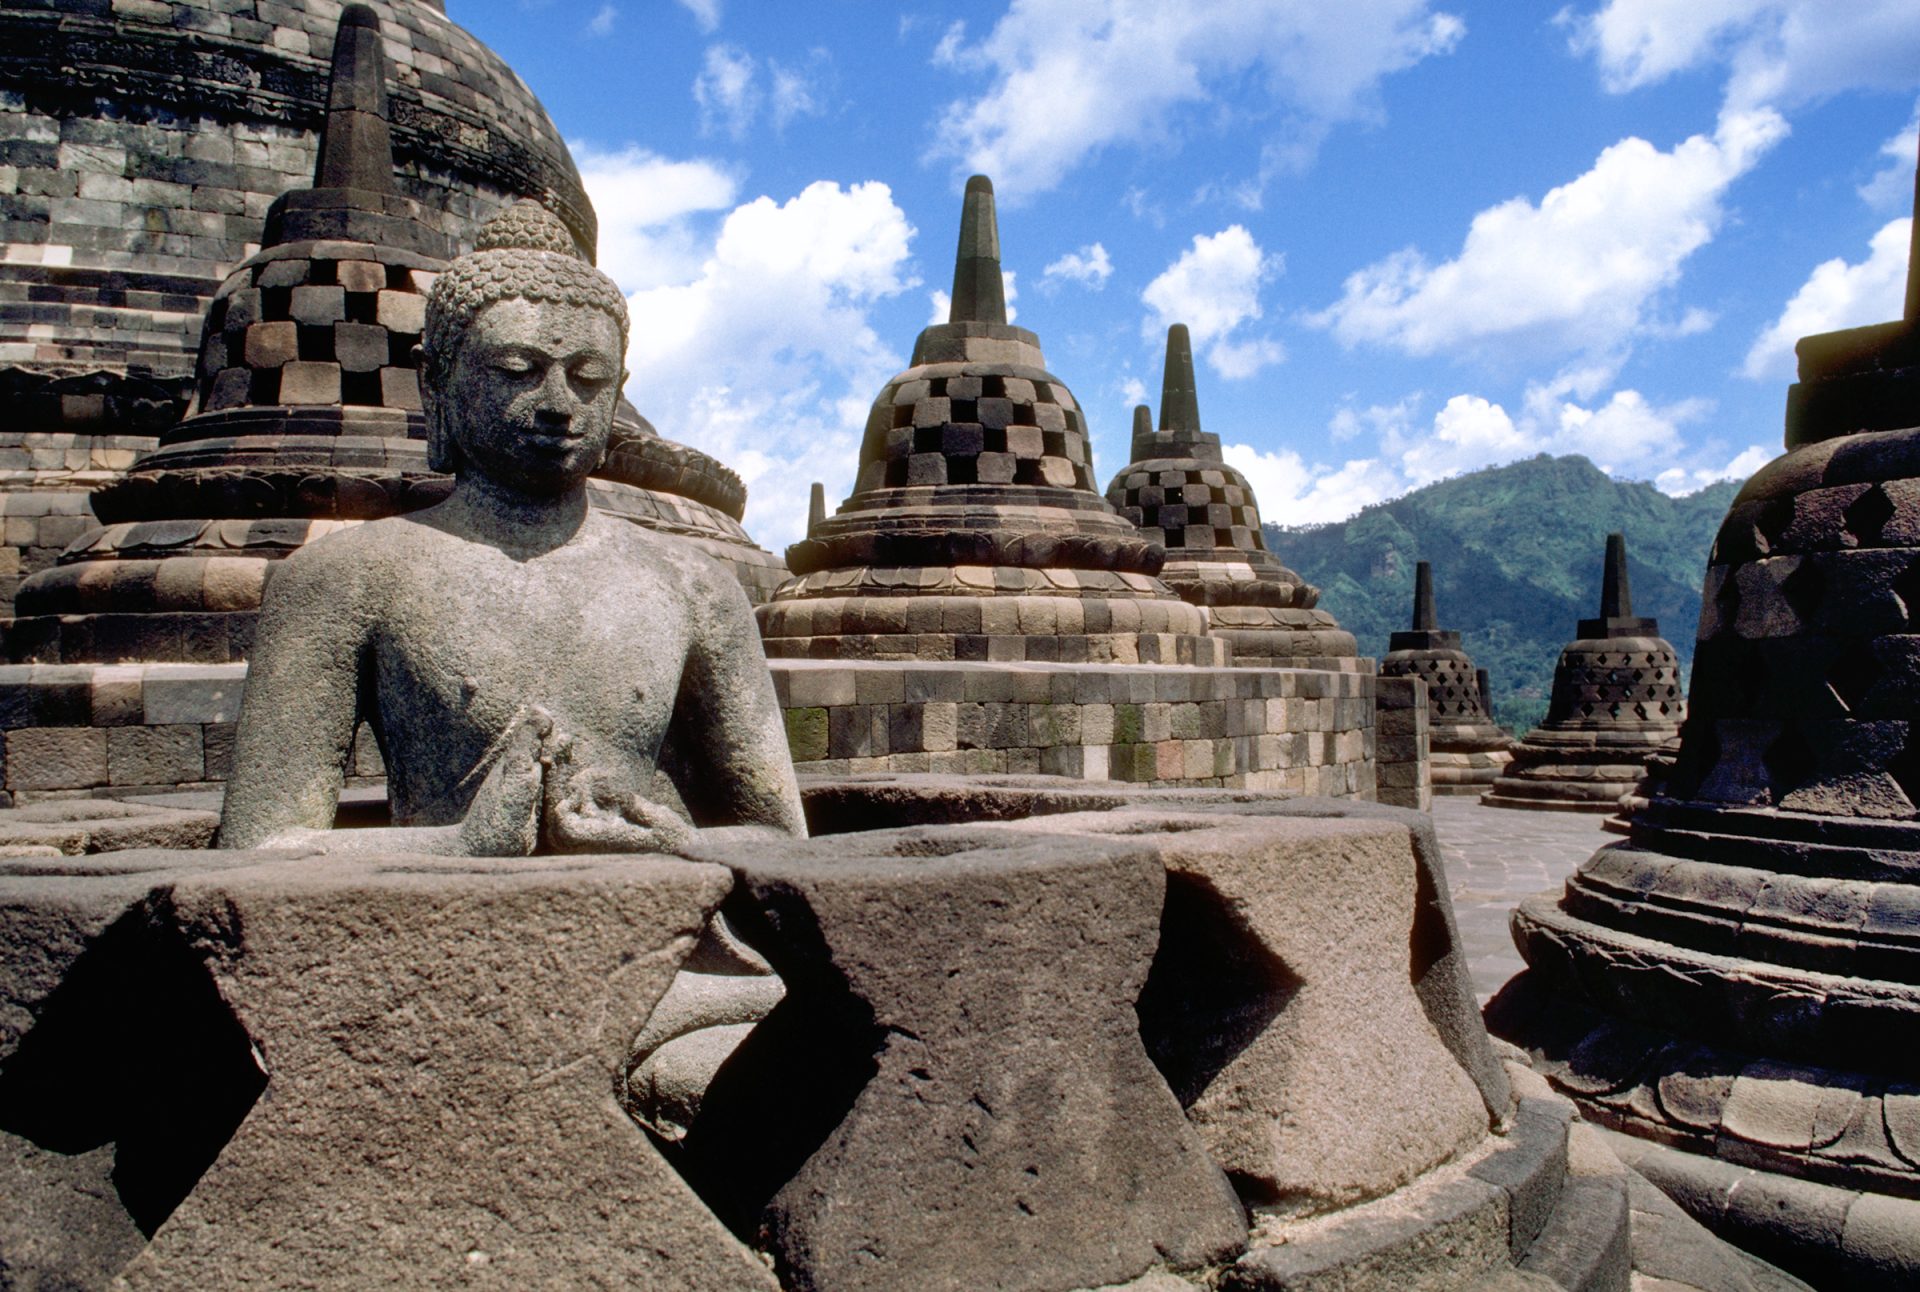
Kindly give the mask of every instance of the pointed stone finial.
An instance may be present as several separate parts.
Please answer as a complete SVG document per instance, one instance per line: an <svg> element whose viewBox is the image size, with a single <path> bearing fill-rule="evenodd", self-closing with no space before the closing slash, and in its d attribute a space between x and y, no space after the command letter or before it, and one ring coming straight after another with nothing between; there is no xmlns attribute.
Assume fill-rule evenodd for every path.
<svg viewBox="0 0 1920 1292"><path fill-rule="evenodd" d="M990 179L977 174L967 181L955 266L949 318L950 323L972 322L1003 325L1007 323L994 194Z"/></svg>
<svg viewBox="0 0 1920 1292"><path fill-rule="evenodd" d="M1600 617L1604 619L1628 618L1633 615L1626 557L1624 537L1623 533L1612 533L1607 537L1601 598Z"/></svg>
<svg viewBox="0 0 1920 1292"><path fill-rule="evenodd" d="M1164 366L1159 428L1163 432L1174 431L1196 433L1201 431L1189 330L1185 324L1175 323L1168 328Z"/></svg>
<svg viewBox="0 0 1920 1292"><path fill-rule="evenodd" d="M344 9L337 30L332 59L328 105L314 177L315 189L352 189L385 194L393 190L393 159L389 120L386 59L379 20L373 9L364 4L353 4Z"/></svg>
<svg viewBox="0 0 1920 1292"><path fill-rule="evenodd" d="M1920 323L1920 165L1917 165L1915 179L1914 218L1912 226L1904 312L1904 317L1908 322Z"/></svg>
<svg viewBox="0 0 1920 1292"><path fill-rule="evenodd" d="M826 504L823 484L817 481L812 483L810 493L808 525L808 534L812 535L826 519Z"/></svg>
<svg viewBox="0 0 1920 1292"><path fill-rule="evenodd" d="M1152 451L1152 437L1154 430L1151 410L1147 404L1139 404L1134 407L1132 429L1132 456L1136 461L1148 457Z"/></svg>
<svg viewBox="0 0 1920 1292"><path fill-rule="evenodd" d="M1437 630L1437 618L1430 562L1418 561L1416 568L1416 580L1412 628L1415 632Z"/></svg>

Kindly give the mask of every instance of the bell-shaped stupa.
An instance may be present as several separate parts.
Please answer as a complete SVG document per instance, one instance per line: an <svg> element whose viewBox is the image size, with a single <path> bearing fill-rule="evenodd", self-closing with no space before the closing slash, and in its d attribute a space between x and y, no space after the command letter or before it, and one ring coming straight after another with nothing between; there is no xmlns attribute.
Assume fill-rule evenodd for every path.
<svg viewBox="0 0 1920 1292"><path fill-rule="evenodd" d="M1419 561L1416 568L1415 596L1411 630L1391 633L1388 654L1379 662L1381 676L1414 676L1427 683L1429 714L1431 788L1435 794L1479 794L1498 777L1510 759L1511 738L1492 721L1474 663L1462 648L1460 632L1438 629L1430 562Z"/></svg>
<svg viewBox="0 0 1920 1292"><path fill-rule="evenodd" d="M444 497L452 480L428 466L417 361L427 290L455 249L435 214L396 191L381 23L369 5L344 9L334 45L327 119L311 188L287 191L268 210L264 245L229 274L206 313L190 415L162 436L161 447L91 497L100 522L18 589L4 653L13 662L228 662L245 658L270 566L306 542L343 525L418 509ZM754 546L739 524L745 493L736 475L695 450L663 440L638 414L623 406L610 452L591 489L596 505L692 539L732 563L759 600L785 575L776 558ZM536 202L522 201L500 213L494 236L539 236L558 250L580 254L573 232Z"/></svg>
<svg viewBox="0 0 1920 1292"><path fill-rule="evenodd" d="M1166 546L1167 556L1160 578L1180 597L1205 611L1211 633L1232 645L1235 665L1254 667L1291 667L1359 671L1369 664L1357 656L1354 639L1328 612L1317 607L1318 592L1266 550L1255 493L1242 474L1224 462L1219 435L1201 430L1190 338L1185 324L1173 324L1168 331L1158 429L1144 404L1135 409L1130 463L1114 476L1106 495L1116 510Z"/></svg>
<svg viewBox="0 0 1920 1292"><path fill-rule="evenodd" d="M1673 767L1647 784L1648 802L1630 819L1629 840L1601 850L1556 894L1529 898L1514 915L1514 937L1530 967L1492 1002L1488 1018L1596 1122L1664 1147L1635 1148L1644 1170L1712 1228L1738 1227L1744 1245L1823 1287L1911 1288L1920 1266L1920 816L1920 264L1911 264L1904 320L1801 339L1798 383L1787 396L1786 453L1760 469L1738 494L1709 553L1687 719Z"/></svg>
<svg viewBox="0 0 1920 1292"><path fill-rule="evenodd" d="M794 576L758 613L768 655L778 657L909 660L1016 660L1219 665L1229 658L1225 643L1207 636L1204 615L1157 579L1165 550L1126 520L1095 490L1086 422L1068 388L1048 370L1035 333L1007 324L993 188L983 175L967 181L949 320L921 331L909 367L881 390L868 419L854 493L787 553Z"/></svg>
<svg viewBox="0 0 1920 1292"><path fill-rule="evenodd" d="M1517 808L1611 813L1640 782L1651 758L1675 746L1685 710L1676 655L1653 619L1633 616L1623 534L1608 535L1598 618L1579 620L1576 639L1565 646L1558 660L1546 720L1513 747L1513 760L1481 801L1489 805Z"/></svg>

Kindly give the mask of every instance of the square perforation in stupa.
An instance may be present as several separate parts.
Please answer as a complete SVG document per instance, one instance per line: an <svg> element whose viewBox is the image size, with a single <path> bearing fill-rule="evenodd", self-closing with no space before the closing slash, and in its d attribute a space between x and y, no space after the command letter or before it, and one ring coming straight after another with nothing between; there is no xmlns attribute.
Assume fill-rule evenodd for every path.
<svg viewBox="0 0 1920 1292"><path fill-rule="evenodd" d="M256 266L247 278L235 277L211 305L200 367L200 404L203 411L276 404L341 404L416 410L421 407L414 354L424 327L425 295L437 275L430 271L361 260L316 257L275 260Z"/></svg>
<svg viewBox="0 0 1920 1292"><path fill-rule="evenodd" d="M1048 382L990 374L981 376L939 377L902 383L895 392L883 459L884 487L898 488L944 484L1006 484L1092 489L1091 465L1084 423L1077 406Z"/></svg>
<svg viewBox="0 0 1920 1292"><path fill-rule="evenodd" d="M1160 530L1167 548L1196 550L1213 549L1265 550L1257 507L1249 492L1219 468L1191 468L1129 473L1123 484L1125 494L1118 510L1136 525Z"/></svg>

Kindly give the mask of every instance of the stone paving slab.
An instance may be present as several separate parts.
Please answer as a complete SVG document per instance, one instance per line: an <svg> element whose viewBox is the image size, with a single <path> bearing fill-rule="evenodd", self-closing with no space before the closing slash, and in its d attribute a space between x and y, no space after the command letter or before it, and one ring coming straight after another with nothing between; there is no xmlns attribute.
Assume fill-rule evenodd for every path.
<svg viewBox="0 0 1920 1292"><path fill-rule="evenodd" d="M1450 891L1476 994L1482 1005L1524 966L1508 930L1508 915L1522 898L1545 891L1558 892L1565 879L1599 847L1622 837L1603 830L1603 815L1488 808L1472 798L1435 796L1431 812L1444 856Z"/></svg>

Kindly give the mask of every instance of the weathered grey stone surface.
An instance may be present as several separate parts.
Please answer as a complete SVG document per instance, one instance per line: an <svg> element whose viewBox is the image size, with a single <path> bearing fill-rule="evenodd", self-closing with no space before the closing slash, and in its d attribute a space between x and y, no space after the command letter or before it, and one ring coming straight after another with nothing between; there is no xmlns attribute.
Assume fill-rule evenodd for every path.
<svg viewBox="0 0 1920 1292"><path fill-rule="evenodd" d="M1547 719L1513 748L1513 760L1482 799L1489 807L1614 813L1622 797L1638 786L1651 759L1676 751L1685 708L1677 659L1670 644L1659 636L1656 620L1633 616L1623 534L1608 536L1599 615L1579 622L1576 639L1564 648L1558 661Z"/></svg>
<svg viewBox="0 0 1920 1292"><path fill-rule="evenodd" d="M1366 670L1372 665L1356 655L1354 640L1318 602L1318 593L1266 549L1256 497L1244 476L1223 460L1219 435L1201 430L1190 337L1185 323L1168 329L1159 425L1155 430L1145 405L1136 406L1130 463L1114 476L1106 492L1110 504L1168 549L1161 580L1187 601L1204 608L1209 632L1231 643L1238 666Z"/></svg>
<svg viewBox="0 0 1920 1292"><path fill-rule="evenodd" d="M1419 866L1405 824L1394 820L1255 816L1242 812L1188 813L1146 805L1026 823L1036 832L1144 837L1170 875L1159 954L1138 1006L1147 1046L1213 1154L1249 1204L1315 1212L1389 1193L1478 1143L1488 1132L1490 1110L1423 1010L1405 961L1420 893Z"/></svg>
<svg viewBox="0 0 1920 1292"><path fill-rule="evenodd" d="M718 1075L683 1145L690 1177L720 1212L770 1246L788 1286L799 1288L1080 1288L1127 1281L1157 1264L1194 1268L1232 1255L1245 1238L1239 1202L1143 1049L1133 1007L1152 962L1166 878L1151 849L1132 842L1065 835L1037 840L980 831L846 836L781 846L778 860L734 858L743 900L732 909L781 974L789 993Z"/></svg>
<svg viewBox="0 0 1920 1292"><path fill-rule="evenodd" d="M627 1045L664 992L731 880L717 867L631 857L498 861L395 857L313 859L184 876L159 895L152 913L203 961L266 1074L266 1088L225 1148L122 1276L131 1288L340 1285L772 1287L764 1268L731 1237L625 1117L614 1096Z"/></svg>
<svg viewBox="0 0 1920 1292"><path fill-rule="evenodd" d="M217 813L105 800L68 800L33 804L0 813L0 848L43 847L68 855L151 848L190 849L208 846L220 821Z"/></svg>
<svg viewBox="0 0 1920 1292"><path fill-rule="evenodd" d="M234 864L232 855L140 850L79 857L0 857L0 1198L0 1282L23 1288L103 1287L192 1184L259 1092L259 1074L247 1057L246 1043L192 957L155 948L138 910L147 894L191 865L212 871ZM125 1080L128 1055L139 1055L140 1080Z"/></svg>
<svg viewBox="0 0 1920 1292"><path fill-rule="evenodd" d="M615 285L569 252L568 234L537 208L524 208L434 282L425 324L429 454L456 477L447 501L419 513L370 521L311 544L281 563L265 604L226 797L222 844L239 847L296 837L338 848L484 853L671 850L691 833L681 808L697 823L803 829L782 723L746 599L731 575L695 549L588 508L585 480L608 446L623 364L626 306ZM382 746L395 828L327 833L359 714L367 713ZM678 784L654 782L665 764Z"/></svg>
<svg viewBox="0 0 1920 1292"><path fill-rule="evenodd" d="M1423 679L1409 675L1377 677L1375 685L1375 749L1377 800L1385 805L1428 811L1432 805L1431 774L1431 735L1427 684Z"/></svg>

